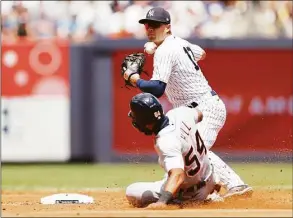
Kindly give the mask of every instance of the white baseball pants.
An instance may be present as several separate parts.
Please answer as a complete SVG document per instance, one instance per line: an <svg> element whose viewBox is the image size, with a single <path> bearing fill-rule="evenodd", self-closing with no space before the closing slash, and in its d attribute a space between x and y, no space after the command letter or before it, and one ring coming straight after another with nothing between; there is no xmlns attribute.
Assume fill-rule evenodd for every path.
<svg viewBox="0 0 293 218"><path fill-rule="evenodd" d="M165 176L162 180L154 182L140 182L134 183L128 186L126 190L126 198L128 199L129 203L136 207L142 207L146 206L151 203L155 202L159 199L161 191L163 190L167 180L167 174L165 174ZM213 192L216 184L217 184L216 179L213 173L206 182L206 185L198 190L188 191L183 192L182 196L180 200L188 200L192 199L192 201L197 202L202 202L206 199L209 194Z"/></svg>
<svg viewBox="0 0 293 218"><path fill-rule="evenodd" d="M208 98L207 100L200 102L197 108L203 113L203 120L197 124L199 133L205 144L206 148L210 150L214 144L218 135L219 131L221 130L225 123L226 119L226 108L222 100L216 95ZM211 162L214 166L214 170L215 174L219 177L221 184L227 189L237 186L245 184L241 179L224 161L211 151L209 151L209 157Z"/></svg>

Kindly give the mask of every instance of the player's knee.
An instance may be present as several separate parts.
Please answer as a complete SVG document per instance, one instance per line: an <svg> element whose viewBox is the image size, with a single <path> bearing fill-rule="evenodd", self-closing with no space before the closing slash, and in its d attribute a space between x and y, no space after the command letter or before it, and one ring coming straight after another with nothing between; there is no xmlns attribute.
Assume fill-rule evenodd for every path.
<svg viewBox="0 0 293 218"><path fill-rule="evenodd" d="M129 203L133 205L133 206L137 206L137 201L139 200L136 192L136 184L135 183L128 186L127 187L125 193L127 199Z"/></svg>
<svg viewBox="0 0 293 218"><path fill-rule="evenodd" d="M144 189L139 183L135 183L130 185L126 188L126 197L129 203L134 206L137 207L142 207L146 206L151 203L155 202L158 200L154 195L152 191Z"/></svg>
<svg viewBox="0 0 293 218"><path fill-rule="evenodd" d="M135 197L137 188L135 183L130 185L126 188L126 196L133 197Z"/></svg>
<svg viewBox="0 0 293 218"><path fill-rule="evenodd" d="M134 183L134 184L129 185L126 189L126 197L129 203L134 206L137 207L141 207L141 196L139 196L139 194L137 184Z"/></svg>

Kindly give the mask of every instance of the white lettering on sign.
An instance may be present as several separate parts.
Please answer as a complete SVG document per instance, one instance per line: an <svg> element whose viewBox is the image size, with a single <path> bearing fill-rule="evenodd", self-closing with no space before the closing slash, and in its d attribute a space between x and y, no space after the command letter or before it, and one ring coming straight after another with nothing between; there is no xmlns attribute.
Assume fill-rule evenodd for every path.
<svg viewBox="0 0 293 218"><path fill-rule="evenodd" d="M270 96L264 99L258 96L252 98L249 104L248 110L251 115L285 115L287 114L292 115L292 96L288 97L290 98L285 98L284 96L280 96L276 97Z"/></svg>
<svg viewBox="0 0 293 218"><path fill-rule="evenodd" d="M292 111L293 105L293 97L292 95L289 99L288 103L288 107L289 113L292 117L293 114L293 109Z"/></svg>
<svg viewBox="0 0 293 218"><path fill-rule="evenodd" d="M250 113L250 114L255 115L260 115L264 113L264 106L263 102L260 97L257 96L257 97L252 98L252 99L249 105L248 109Z"/></svg>
<svg viewBox="0 0 293 218"><path fill-rule="evenodd" d="M221 99L224 101L226 108L228 114L232 114L236 115L241 113L243 112L247 112L252 115L288 115L288 114L292 116L293 112L293 98L292 96L288 97L282 96L269 96L265 98L259 96L255 96L250 99L245 99L240 95L231 96L227 96L221 95ZM247 107L244 105L248 105Z"/></svg>
<svg viewBox="0 0 293 218"><path fill-rule="evenodd" d="M266 112L270 114L284 114L286 112L287 108L287 100L283 97L276 97L278 98L272 97L268 97L266 103Z"/></svg>

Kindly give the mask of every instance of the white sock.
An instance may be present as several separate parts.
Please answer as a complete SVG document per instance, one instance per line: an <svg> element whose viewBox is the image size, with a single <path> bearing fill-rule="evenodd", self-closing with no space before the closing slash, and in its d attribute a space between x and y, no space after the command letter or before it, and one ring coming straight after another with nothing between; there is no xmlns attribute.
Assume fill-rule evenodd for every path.
<svg viewBox="0 0 293 218"><path fill-rule="evenodd" d="M230 167L219 157L214 153L211 151L209 151L208 156L209 154L209 158L214 167L214 172L219 178L221 185L223 185L225 189L229 190L230 189L233 187L245 184L239 176L233 171L231 167Z"/></svg>

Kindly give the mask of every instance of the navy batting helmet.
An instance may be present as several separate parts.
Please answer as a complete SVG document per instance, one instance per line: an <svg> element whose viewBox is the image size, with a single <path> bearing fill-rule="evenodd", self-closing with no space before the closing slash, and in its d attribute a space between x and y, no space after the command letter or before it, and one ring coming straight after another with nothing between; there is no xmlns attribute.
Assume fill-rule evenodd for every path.
<svg viewBox="0 0 293 218"><path fill-rule="evenodd" d="M147 127L149 126L147 125L153 124L153 126L156 126L163 121L165 117L164 115L162 106L159 101L156 97L149 93L141 93L136 95L131 99L130 106L131 110L128 115L132 120L132 122L133 126L139 130L147 135L150 135L154 133L154 128Z"/></svg>

